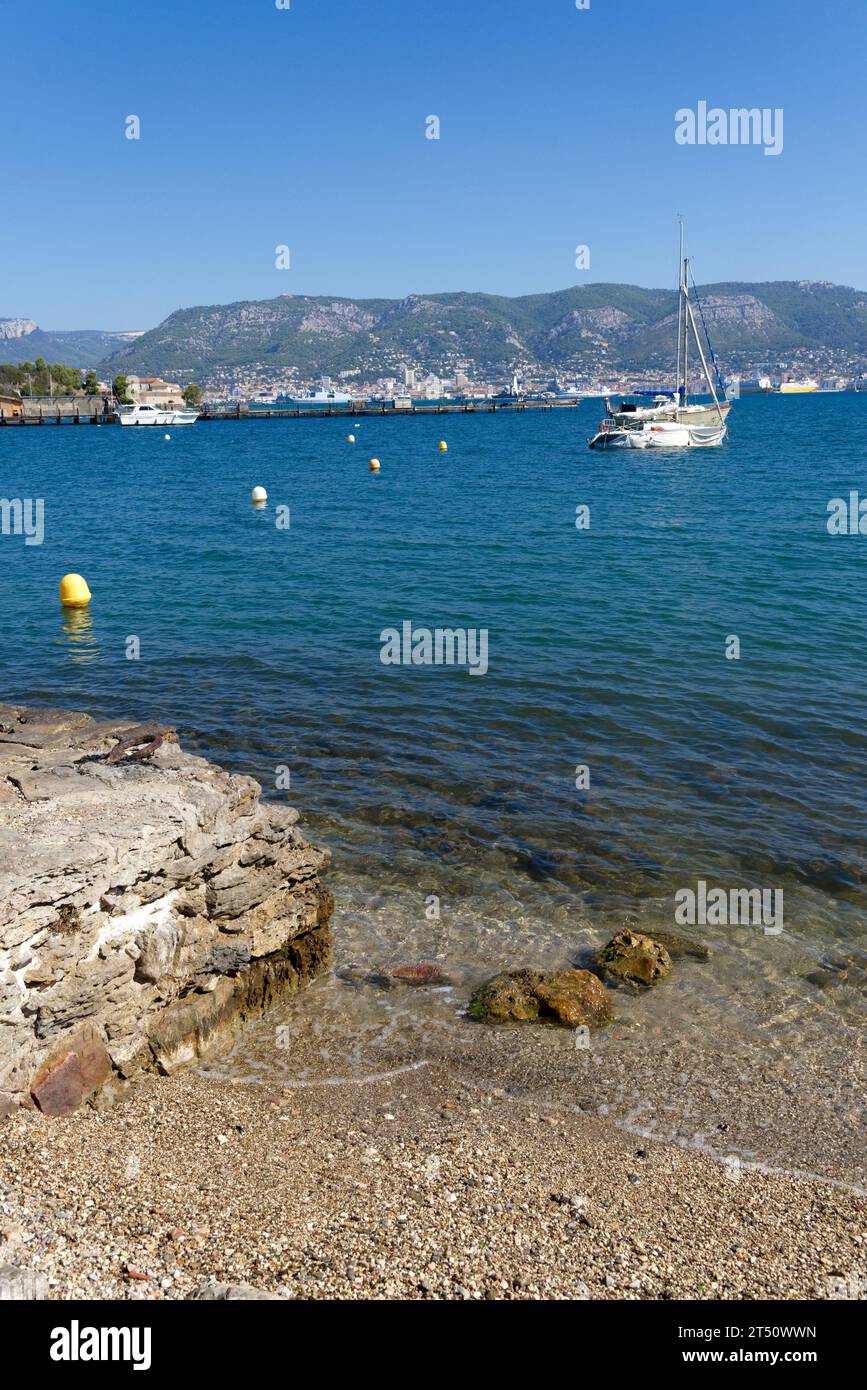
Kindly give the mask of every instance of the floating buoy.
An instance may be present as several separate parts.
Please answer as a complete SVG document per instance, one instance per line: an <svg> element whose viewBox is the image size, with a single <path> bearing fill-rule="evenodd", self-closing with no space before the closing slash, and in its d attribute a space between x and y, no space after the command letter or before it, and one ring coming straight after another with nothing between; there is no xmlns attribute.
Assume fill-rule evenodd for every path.
<svg viewBox="0 0 867 1390"><path fill-rule="evenodd" d="M347 437L347 442L353 445L356 441L355 435L350 433Z"/></svg>
<svg viewBox="0 0 867 1390"><path fill-rule="evenodd" d="M171 439L171 435L167 433L163 436L166 441L170 441Z"/></svg>
<svg viewBox="0 0 867 1390"><path fill-rule="evenodd" d="M92 595L85 580L81 575L74 573L66 574L60 581L59 588L60 601L63 606L73 608L86 608L90 602Z"/></svg>
<svg viewBox="0 0 867 1390"><path fill-rule="evenodd" d="M261 486L257 486L252 489L251 499L254 504L261 504L267 502L267 492L265 488Z"/></svg>
<svg viewBox="0 0 867 1390"><path fill-rule="evenodd" d="M446 452L448 449L447 441L441 440L438 447L441 452Z"/></svg>
<svg viewBox="0 0 867 1390"><path fill-rule="evenodd" d="M378 472L381 466L379 460L375 458L372 458L369 463L369 467L372 472Z"/></svg>

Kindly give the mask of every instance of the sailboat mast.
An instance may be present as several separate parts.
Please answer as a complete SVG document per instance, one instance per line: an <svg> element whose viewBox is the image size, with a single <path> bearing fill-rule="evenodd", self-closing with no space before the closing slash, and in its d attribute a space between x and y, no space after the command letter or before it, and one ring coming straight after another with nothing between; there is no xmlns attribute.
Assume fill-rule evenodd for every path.
<svg viewBox="0 0 867 1390"><path fill-rule="evenodd" d="M680 232L678 263L678 309L676 387L676 401L679 402L680 396L682 354L682 332L683 320L682 285L683 241L684 232L682 219L679 220Z"/></svg>
<svg viewBox="0 0 867 1390"><path fill-rule="evenodd" d="M681 403L684 406L688 404L689 338L689 314L690 310L688 292L689 259L685 257L682 261L682 283L681 292L683 304L684 322L683 347L683 391Z"/></svg>

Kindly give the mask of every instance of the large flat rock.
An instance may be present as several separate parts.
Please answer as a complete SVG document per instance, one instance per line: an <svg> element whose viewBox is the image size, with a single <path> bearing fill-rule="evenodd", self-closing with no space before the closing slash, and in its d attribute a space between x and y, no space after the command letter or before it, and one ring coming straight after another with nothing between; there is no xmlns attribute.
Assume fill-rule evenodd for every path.
<svg viewBox="0 0 867 1390"><path fill-rule="evenodd" d="M140 1067L172 1068L230 1040L241 1019L272 1001L276 991L296 989L329 963L331 896L318 879L329 855L303 839L293 808L260 802L260 785L183 751L172 728L150 724L99 722L80 712L0 705L0 1113L11 1104L35 1104L51 1113L66 1113L108 1083L117 1085Z"/></svg>

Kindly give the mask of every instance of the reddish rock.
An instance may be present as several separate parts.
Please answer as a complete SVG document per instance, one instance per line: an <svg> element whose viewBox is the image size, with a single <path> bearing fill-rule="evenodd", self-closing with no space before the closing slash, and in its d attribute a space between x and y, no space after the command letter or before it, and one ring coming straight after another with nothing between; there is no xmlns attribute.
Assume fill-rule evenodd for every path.
<svg viewBox="0 0 867 1390"><path fill-rule="evenodd" d="M537 987L536 994L541 1006L542 1015L552 1017L563 1026L574 1027L582 1026L597 1027L612 1022L614 1015L611 995L596 975L586 970L570 969L550 973L545 976L543 984Z"/></svg>
<svg viewBox="0 0 867 1390"><path fill-rule="evenodd" d="M111 1058L96 1028L90 1024L84 1024L70 1037L59 1042L48 1055L37 1070L31 1084L31 1094L39 1109L50 1115L63 1115L71 1113L90 1095L101 1087L112 1072Z"/></svg>
<svg viewBox="0 0 867 1390"><path fill-rule="evenodd" d="M69 1053L64 1059L32 1085L31 1094L38 1107L44 1114L55 1117L69 1115L76 1110L84 1098L84 1092L81 1066L76 1053Z"/></svg>
<svg viewBox="0 0 867 1390"><path fill-rule="evenodd" d="M423 961L417 963L399 966L386 972L387 976L394 981L411 985L445 985L450 983L449 979L435 962Z"/></svg>
<svg viewBox="0 0 867 1390"><path fill-rule="evenodd" d="M85 1097L103 1085L110 1075L112 1070L111 1058L97 1030L90 1025L86 1025L73 1037L71 1045L79 1060Z"/></svg>

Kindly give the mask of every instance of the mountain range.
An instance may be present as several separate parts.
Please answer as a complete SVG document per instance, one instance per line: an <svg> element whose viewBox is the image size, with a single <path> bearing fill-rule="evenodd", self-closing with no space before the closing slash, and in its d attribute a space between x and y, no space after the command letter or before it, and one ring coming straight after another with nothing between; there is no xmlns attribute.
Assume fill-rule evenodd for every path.
<svg viewBox="0 0 867 1390"><path fill-rule="evenodd" d="M37 355L81 366L99 366L103 373L156 374L186 383L249 368L277 372L295 368L302 379L348 372L367 380L397 372L404 364L451 377L459 367L478 380L502 378L518 367L541 372L635 371L671 368L674 354L677 302L675 291L616 284L594 284L514 298L465 292L409 296L400 300L291 295L175 310L157 327L138 335L99 332L44 333L28 320L0 320L0 358L13 351L16 360ZM722 283L700 287L702 310L718 359L728 371L813 353L858 365L867 360L867 293L822 281L779 281L760 283ZM30 331L3 343L3 323L31 323Z"/></svg>
<svg viewBox="0 0 867 1390"><path fill-rule="evenodd" d="M113 352L126 345L137 335L130 332L112 332L99 330L43 331L35 321L27 319L0 319L0 360L29 361L34 362L38 356L51 363L57 362L88 370L94 368Z"/></svg>

